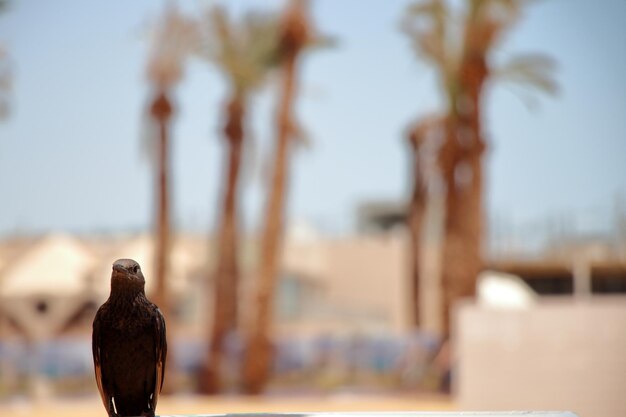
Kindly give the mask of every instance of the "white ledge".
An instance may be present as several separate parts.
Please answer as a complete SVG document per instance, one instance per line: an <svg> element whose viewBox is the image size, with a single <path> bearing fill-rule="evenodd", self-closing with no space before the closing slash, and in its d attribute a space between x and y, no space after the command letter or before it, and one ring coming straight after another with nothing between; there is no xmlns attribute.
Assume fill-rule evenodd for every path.
<svg viewBox="0 0 626 417"><path fill-rule="evenodd" d="M509 417L513 416L536 417L579 417L575 413L567 411L508 411L486 412L476 412L460 411L458 412L338 412L302 413L245 413L223 414L205 414L183 415L162 415L157 417L338 417L342 416L357 417L363 416L366 417Z"/></svg>

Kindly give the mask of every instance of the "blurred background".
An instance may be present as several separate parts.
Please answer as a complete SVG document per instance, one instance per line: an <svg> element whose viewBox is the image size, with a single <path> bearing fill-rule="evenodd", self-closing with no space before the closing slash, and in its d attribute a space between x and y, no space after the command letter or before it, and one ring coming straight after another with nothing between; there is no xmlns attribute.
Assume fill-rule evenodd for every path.
<svg viewBox="0 0 626 417"><path fill-rule="evenodd" d="M111 264L118 258L134 258L143 267L148 295L166 315L170 350L161 414L272 411L564 409L595 417L626 416L626 117L626 3L621 0L587 1L462 0L160 1L106 2L13 0L0 2L0 405L1 415L104 415L93 375L90 327L97 308L108 298Z"/></svg>

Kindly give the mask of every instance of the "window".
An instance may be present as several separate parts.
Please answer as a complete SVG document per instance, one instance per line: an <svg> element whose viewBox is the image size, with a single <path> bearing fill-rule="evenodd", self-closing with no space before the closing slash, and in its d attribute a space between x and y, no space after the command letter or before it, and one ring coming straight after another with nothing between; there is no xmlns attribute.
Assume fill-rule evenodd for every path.
<svg viewBox="0 0 626 417"><path fill-rule="evenodd" d="M322 286L313 279L296 274L290 273L283 273L279 280L276 293L276 314L278 319L286 321L300 319L313 309L317 303L321 301Z"/></svg>

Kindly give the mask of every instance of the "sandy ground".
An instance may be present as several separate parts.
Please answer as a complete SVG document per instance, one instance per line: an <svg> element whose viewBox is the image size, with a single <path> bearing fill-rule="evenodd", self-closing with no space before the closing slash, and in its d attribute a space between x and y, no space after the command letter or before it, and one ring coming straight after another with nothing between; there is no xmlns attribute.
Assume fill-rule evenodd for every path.
<svg viewBox="0 0 626 417"><path fill-rule="evenodd" d="M361 411L454 411L454 405L449 397L393 396L341 395L301 397L262 397L254 398L237 396L229 397L211 397L191 396L161 397L157 410L160 415L205 414L267 412L291 412L324 411L338 412ZM5 417L39 416L54 417L67 417L106 416L99 398L53 400L39 403L32 403L24 401L0 402L0 416Z"/></svg>

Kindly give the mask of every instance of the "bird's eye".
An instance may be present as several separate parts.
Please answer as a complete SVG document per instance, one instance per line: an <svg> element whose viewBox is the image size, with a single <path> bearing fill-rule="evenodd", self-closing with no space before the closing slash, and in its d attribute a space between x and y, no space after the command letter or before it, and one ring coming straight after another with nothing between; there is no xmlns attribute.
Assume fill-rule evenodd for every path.
<svg viewBox="0 0 626 417"><path fill-rule="evenodd" d="M133 268L133 273L137 274L136 273L138 272L139 268L139 266L135 265Z"/></svg>

